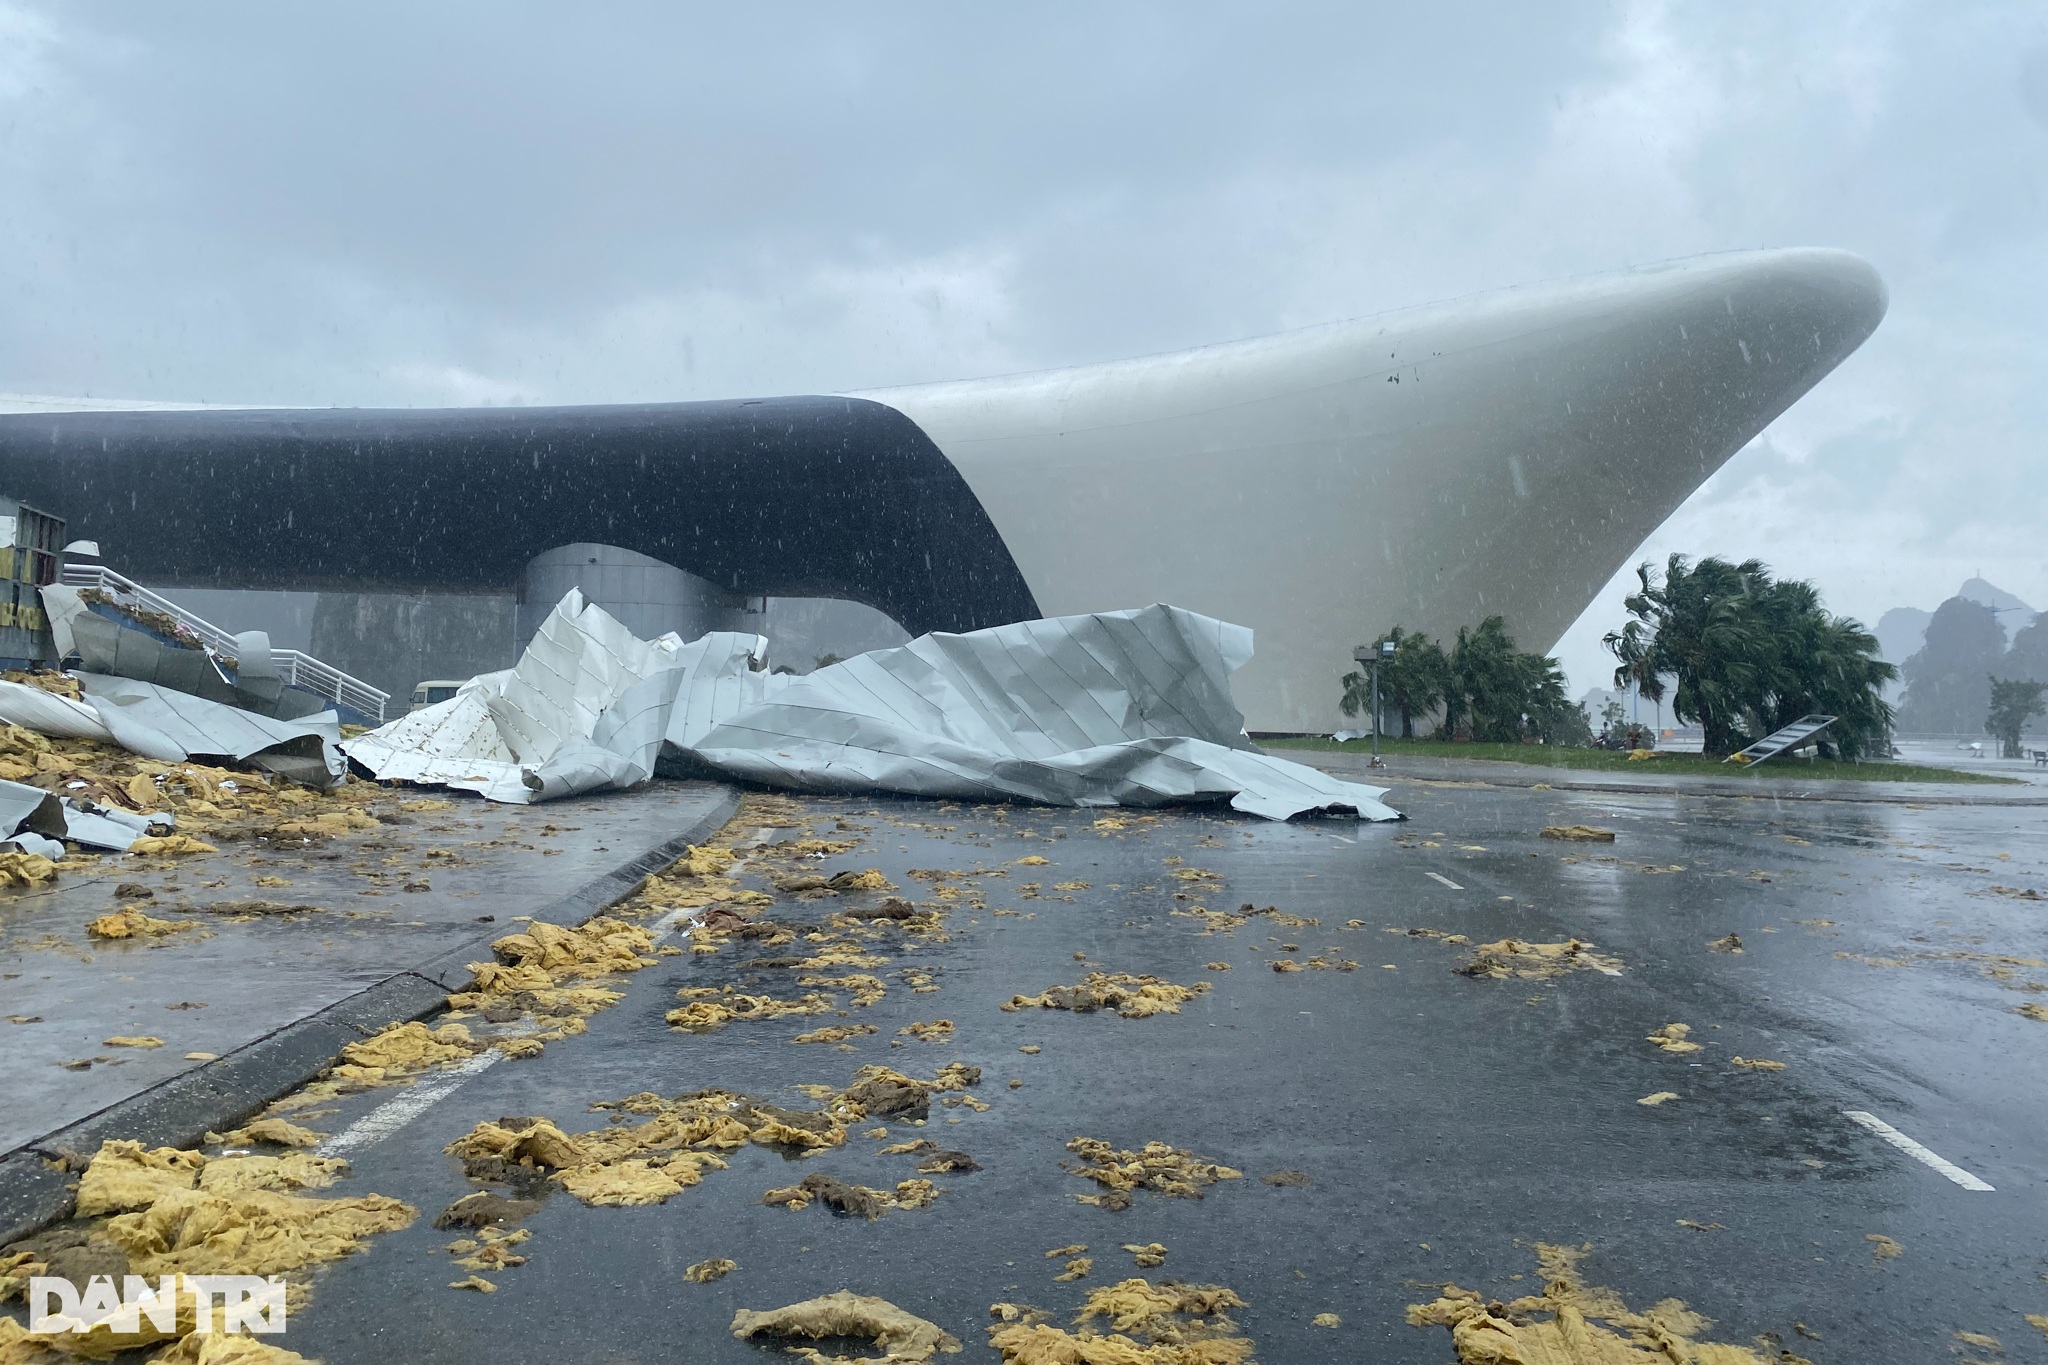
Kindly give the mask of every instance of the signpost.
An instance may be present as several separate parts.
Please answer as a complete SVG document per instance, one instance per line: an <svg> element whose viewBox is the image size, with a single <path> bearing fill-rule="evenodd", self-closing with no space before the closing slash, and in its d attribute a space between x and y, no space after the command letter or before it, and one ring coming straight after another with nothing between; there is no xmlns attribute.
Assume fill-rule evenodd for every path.
<svg viewBox="0 0 2048 1365"><path fill-rule="evenodd" d="M1380 667L1382 659L1391 661L1396 651L1396 642L1384 638L1375 647L1361 646L1354 649L1354 662L1370 665L1372 682L1372 722L1371 727L1372 753L1369 768L1381 768L1385 766L1379 754L1379 743L1381 727L1380 680Z"/></svg>

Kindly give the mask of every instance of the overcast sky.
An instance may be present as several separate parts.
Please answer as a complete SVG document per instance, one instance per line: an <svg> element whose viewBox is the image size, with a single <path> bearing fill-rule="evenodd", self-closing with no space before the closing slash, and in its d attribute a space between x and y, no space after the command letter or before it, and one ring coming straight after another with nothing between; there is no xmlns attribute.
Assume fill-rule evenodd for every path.
<svg viewBox="0 0 2048 1365"><path fill-rule="evenodd" d="M1760 556L1870 623L1892 605L1934 606L1973 572L2048 608L2048 11L2033 3L1717 3L933 6L379 5L0 3L0 392L273 404L420 405L684 399L845 389L1046 367L1204 344L1526 282L1733 248L1828 244L1865 254L1889 282L1892 311L1871 341L1698 493L1641 551ZM1619 620L1619 581L1560 645L1577 690L1605 680L1597 636Z"/></svg>

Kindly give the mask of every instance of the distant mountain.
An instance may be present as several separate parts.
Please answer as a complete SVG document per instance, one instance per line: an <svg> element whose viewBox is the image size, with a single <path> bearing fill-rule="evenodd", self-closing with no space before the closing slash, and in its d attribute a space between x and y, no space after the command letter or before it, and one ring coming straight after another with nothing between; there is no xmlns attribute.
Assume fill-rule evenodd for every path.
<svg viewBox="0 0 2048 1365"><path fill-rule="evenodd" d="M1934 615L1932 611L1909 607L1898 607L1887 611L1880 617L1873 631L1879 641L1883 657L1894 665L1902 665L1923 647L1927 628ZM2022 600L1979 577L1974 576L1964 582L1955 597L1981 604L2003 614L2008 627L2015 630L2030 624L2034 609Z"/></svg>
<svg viewBox="0 0 2048 1365"><path fill-rule="evenodd" d="M1972 577L1963 584L1956 595L1992 608L1997 611L2015 611L2030 617L2036 610L2017 597L1978 577Z"/></svg>
<svg viewBox="0 0 2048 1365"><path fill-rule="evenodd" d="M2048 676L2048 625L2037 624L2037 615L2029 603L1975 576L1930 615L1908 608L1886 612L1876 632L1887 659L1899 663L1905 688L1897 703L1898 729L1903 732L1973 734L1981 732L1988 706L1990 677L2031 678Z"/></svg>

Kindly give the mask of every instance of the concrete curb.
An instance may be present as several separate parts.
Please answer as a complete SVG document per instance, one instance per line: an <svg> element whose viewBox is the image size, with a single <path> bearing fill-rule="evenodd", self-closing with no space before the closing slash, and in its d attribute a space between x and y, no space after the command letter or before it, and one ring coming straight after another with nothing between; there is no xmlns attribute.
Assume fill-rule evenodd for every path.
<svg viewBox="0 0 2048 1365"><path fill-rule="evenodd" d="M73 1177L51 1162L91 1156L106 1139L136 1140L147 1146L183 1146L198 1142L206 1132L230 1129L319 1074L345 1046L395 1023L424 1018L445 1008L446 995L469 981L467 964L489 956L489 943L512 929L499 925L466 944L446 951L193 1070L170 1079L31 1142L0 1160L0 1247L71 1215ZM668 865L731 819L739 806L740 792L728 786L712 809L686 830L535 912L535 918L576 925L630 896L646 876Z"/></svg>

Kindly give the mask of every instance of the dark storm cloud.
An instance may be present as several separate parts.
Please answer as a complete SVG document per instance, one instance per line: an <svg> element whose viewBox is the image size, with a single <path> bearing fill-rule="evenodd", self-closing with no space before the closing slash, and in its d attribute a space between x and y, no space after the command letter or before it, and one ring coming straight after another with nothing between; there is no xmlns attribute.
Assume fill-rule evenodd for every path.
<svg viewBox="0 0 2048 1365"><path fill-rule="evenodd" d="M917 6L178 5L0 3L0 391L277 403L440 403L654 399L857 387L1053 365L1214 341L1547 277L1753 245L1838 244L1870 256L1891 282L1893 314L1868 346L1715 480L1646 549L1761 554L1869 618L1898 601L1930 606L1977 568L2024 596L2048 598L2041 556L2044 323L2048 29L2023 5ZM1588 683L1607 606L1567 640L1568 663Z"/></svg>

